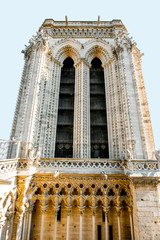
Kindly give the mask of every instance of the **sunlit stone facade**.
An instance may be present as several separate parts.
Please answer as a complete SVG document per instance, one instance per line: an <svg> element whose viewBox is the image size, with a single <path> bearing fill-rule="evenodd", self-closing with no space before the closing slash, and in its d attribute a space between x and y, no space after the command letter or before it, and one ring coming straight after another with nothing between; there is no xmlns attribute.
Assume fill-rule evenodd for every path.
<svg viewBox="0 0 160 240"><path fill-rule="evenodd" d="M0 204L0 234L2 240L12 239L33 240L45 239L62 240L123 240L160 239L160 151L155 152L154 142L144 84L141 69L141 54L134 41L130 38L126 29L121 20L103 21L75 21L68 21L67 16L65 21L55 21L51 19L46 19L35 36L31 39L23 52L25 61L10 140L1 142L0 157L1 195Z"/></svg>

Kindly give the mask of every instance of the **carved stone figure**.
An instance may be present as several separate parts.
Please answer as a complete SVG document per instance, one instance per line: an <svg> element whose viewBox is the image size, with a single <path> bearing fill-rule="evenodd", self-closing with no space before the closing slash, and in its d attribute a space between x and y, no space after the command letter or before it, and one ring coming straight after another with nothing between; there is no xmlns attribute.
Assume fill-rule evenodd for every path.
<svg viewBox="0 0 160 240"><path fill-rule="evenodd" d="M156 150L155 152L155 156L157 160L160 160L160 150Z"/></svg>

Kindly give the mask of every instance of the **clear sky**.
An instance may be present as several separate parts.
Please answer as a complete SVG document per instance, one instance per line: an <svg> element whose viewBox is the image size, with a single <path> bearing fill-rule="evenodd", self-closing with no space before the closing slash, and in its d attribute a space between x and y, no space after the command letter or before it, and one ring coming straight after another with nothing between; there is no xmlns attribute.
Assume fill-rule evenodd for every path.
<svg viewBox="0 0 160 240"><path fill-rule="evenodd" d="M1 2L0 27L1 34L0 41L0 64L1 68L0 75L0 139L9 139L16 103L24 62L21 50L24 49L24 45L28 44L28 40L32 37L46 18L51 18L55 20L64 20L66 15L68 16L68 20L97 20L99 15L103 21L104 20L121 19L130 34L137 43L139 48L144 55L142 59L142 68L151 118L156 147L160 149L160 76L159 72L160 68L160 62L159 58L160 54L160 26L160 0L136 0L132 1L128 0L91 0L81 0L77 1L69 0L68 1L62 0L44 0L26 0L28 1L20 0L6 0Z"/></svg>

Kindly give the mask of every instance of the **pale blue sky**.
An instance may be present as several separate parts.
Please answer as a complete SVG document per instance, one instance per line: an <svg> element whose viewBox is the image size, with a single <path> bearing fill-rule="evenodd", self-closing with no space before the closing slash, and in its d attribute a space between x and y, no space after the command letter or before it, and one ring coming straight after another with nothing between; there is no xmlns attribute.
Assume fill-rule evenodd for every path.
<svg viewBox="0 0 160 240"><path fill-rule="evenodd" d="M55 20L64 20L66 15L68 16L68 20L97 20L100 14L101 20L121 19L130 34L137 43L140 50L145 54L142 60L142 68L151 118L156 147L160 148L160 85L160 75L159 77L160 63L159 58L160 54L160 50L159 46L160 42L160 12L160 0L136 0L132 1L128 0L120 0L110 1L106 0L90 1L85 0L76 1L70 0L66 1L50 0L32 0L24 1L22 0L6 1L1 2L0 26L1 24L0 53L1 74L0 81L0 139L9 139L15 108L24 61L21 52L25 44L28 44L28 40L33 36L43 22L45 18L52 18Z"/></svg>

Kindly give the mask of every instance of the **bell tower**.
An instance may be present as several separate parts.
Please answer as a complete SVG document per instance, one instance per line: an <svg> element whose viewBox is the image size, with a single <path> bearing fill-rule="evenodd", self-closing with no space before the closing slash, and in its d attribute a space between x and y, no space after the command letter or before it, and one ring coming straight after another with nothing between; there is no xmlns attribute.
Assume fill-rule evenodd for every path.
<svg viewBox="0 0 160 240"><path fill-rule="evenodd" d="M0 232L1 239L24 240L39 239L110 240L121 240L126 239L139 240L160 239L160 208L159 182L160 172L160 152L155 150L151 124L143 79L141 69L141 54L135 43L129 35L121 20L103 21L79 21L69 21L67 17L65 21L56 21L47 18L22 52L24 56L24 66L10 140L1 142L1 150L0 175L2 180L3 190L0 211L2 217Z"/></svg>

